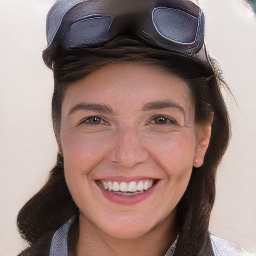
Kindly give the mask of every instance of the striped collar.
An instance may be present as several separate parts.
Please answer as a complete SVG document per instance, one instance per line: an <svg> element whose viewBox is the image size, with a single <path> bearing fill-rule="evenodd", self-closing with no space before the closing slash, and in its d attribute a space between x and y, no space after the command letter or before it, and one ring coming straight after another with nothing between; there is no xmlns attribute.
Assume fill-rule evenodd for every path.
<svg viewBox="0 0 256 256"><path fill-rule="evenodd" d="M226 240L212 234L210 234L210 244L206 248L203 255L206 256L256 256L255 254L250 254L240 247ZM50 252L49 256L68 256L68 237L71 226L75 219L77 215L75 215L56 231L53 236L51 241ZM170 246L165 255L166 256L173 256L176 248L177 238L174 243Z"/></svg>
<svg viewBox="0 0 256 256"><path fill-rule="evenodd" d="M77 216L74 216L70 219L54 233L51 243L50 252L49 256L60 256L58 255L64 256L68 256L68 237L70 228L76 217ZM166 256L173 256L176 247L177 239L179 238L177 238L174 243L170 246L165 255Z"/></svg>

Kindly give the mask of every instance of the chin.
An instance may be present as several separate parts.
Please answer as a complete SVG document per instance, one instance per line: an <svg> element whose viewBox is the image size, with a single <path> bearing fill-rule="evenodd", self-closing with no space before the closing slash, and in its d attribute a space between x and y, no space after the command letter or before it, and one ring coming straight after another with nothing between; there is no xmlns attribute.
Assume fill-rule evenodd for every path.
<svg viewBox="0 0 256 256"><path fill-rule="evenodd" d="M124 226L117 229L106 229L105 232L108 235L116 239L137 239L146 235L153 229L149 227L148 228L144 227L126 227Z"/></svg>
<svg viewBox="0 0 256 256"><path fill-rule="evenodd" d="M97 227L100 230L107 235L114 238L119 239L136 239L140 237L144 236L154 229L155 226L152 221L144 218L138 218L138 215L133 218L130 216L122 216L124 217L118 219L115 215L111 218L103 218L101 219L105 221L104 222L100 221L95 221L94 223Z"/></svg>

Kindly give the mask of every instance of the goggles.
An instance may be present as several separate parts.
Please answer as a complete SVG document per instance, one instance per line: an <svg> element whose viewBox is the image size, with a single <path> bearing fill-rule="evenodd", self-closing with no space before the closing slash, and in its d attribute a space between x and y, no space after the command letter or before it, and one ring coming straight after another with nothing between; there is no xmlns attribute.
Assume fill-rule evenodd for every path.
<svg viewBox="0 0 256 256"><path fill-rule="evenodd" d="M138 38L152 45L186 57L191 57L204 64L204 67L212 74L213 72L207 54L204 43L204 28L205 24L204 15L196 0L57 0L49 12L47 18L47 35L48 47L52 46L61 47L67 50L85 47L97 47L103 45L112 40L119 35L128 33L134 35Z"/></svg>

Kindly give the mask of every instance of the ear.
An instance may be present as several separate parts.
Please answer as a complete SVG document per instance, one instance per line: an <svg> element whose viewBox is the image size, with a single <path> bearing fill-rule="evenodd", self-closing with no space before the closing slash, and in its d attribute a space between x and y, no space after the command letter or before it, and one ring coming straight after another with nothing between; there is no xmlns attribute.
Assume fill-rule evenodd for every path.
<svg viewBox="0 0 256 256"><path fill-rule="evenodd" d="M212 117L210 121L206 123L202 124L196 124L196 140L197 140L194 157L194 167L198 168L202 166L204 162L204 158L210 142L211 134L212 123L213 119L213 114Z"/></svg>

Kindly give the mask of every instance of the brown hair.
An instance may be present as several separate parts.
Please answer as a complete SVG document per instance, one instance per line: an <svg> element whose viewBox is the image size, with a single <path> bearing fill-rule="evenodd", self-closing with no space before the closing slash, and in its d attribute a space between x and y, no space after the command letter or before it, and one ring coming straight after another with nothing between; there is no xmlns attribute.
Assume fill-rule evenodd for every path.
<svg viewBox="0 0 256 256"><path fill-rule="evenodd" d="M214 117L212 125L212 133L209 147L207 151L203 165L193 171L188 187L177 207L177 221L180 226L180 234L175 255L201 255L209 238L208 230L209 220L215 197L215 180L216 170L228 144L230 133L230 127L228 115L221 91L221 87L225 87L215 66L215 74L210 76L202 64L190 58L186 58L161 49L155 48L130 36L120 36L102 47L72 50L64 52L60 49L48 49L42 54L47 66L53 69L55 85L52 101L52 120L57 141L59 141L61 106L65 91L69 84L82 78L99 68L110 63L134 61L160 66L169 72L176 74L187 81L195 101L196 119L197 123L209 122L213 111ZM42 189L26 203L19 213L17 220L19 230L23 238L31 244L48 231L57 229L74 214L79 211L71 197L64 178L62 154L58 154L56 166L51 170L48 180Z"/></svg>

